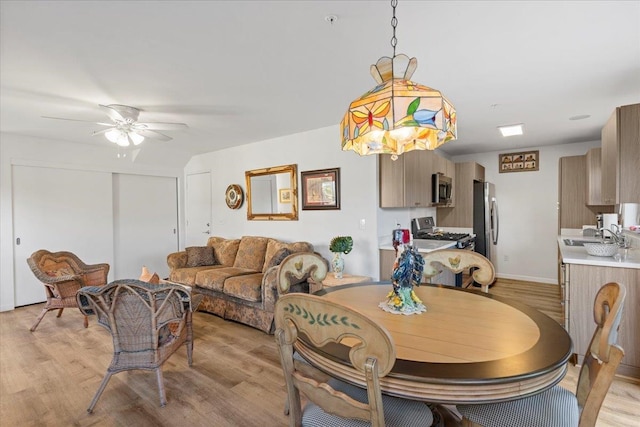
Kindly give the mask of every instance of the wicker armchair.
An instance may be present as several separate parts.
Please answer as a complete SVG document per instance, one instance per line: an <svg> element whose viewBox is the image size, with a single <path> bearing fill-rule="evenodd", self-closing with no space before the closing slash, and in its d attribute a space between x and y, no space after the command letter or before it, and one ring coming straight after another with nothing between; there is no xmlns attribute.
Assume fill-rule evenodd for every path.
<svg viewBox="0 0 640 427"><path fill-rule="evenodd" d="M91 412L113 374L128 370L154 370L157 377L161 406L166 406L166 398L163 381L162 365L181 345L186 344L187 348L188 365L192 365L193 338L192 325L192 315L202 299L202 295L192 295L189 288L178 284L163 284L155 285L133 279L115 281L103 287L83 287L77 294L78 308L86 315L97 315L98 323L110 332L113 338L114 354L105 376L87 410Z"/></svg>
<svg viewBox="0 0 640 427"><path fill-rule="evenodd" d="M45 288L47 301L43 309L30 330L35 331L40 322L49 310L59 310L57 317L61 316L64 308L77 308L76 293L82 286L102 286L106 284L110 266L106 263L87 265L71 252L51 252L43 249L35 252L27 259L27 263L34 274L43 284ZM85 315L84 322L85 329L88 325L88 319Z"/></svg>

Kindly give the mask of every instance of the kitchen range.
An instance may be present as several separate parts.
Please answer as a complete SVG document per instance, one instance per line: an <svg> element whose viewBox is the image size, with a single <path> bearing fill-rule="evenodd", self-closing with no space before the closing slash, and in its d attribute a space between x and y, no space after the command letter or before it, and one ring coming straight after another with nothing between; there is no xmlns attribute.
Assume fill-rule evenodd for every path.
<svg viewBox="0 0 640 427"><path fill-rule="evenodd" d="M455 241L457 249L475 250L475 237L467 233L455 233L439 231L435 231L435 225L433 217L419 217L411 220L411 227L414 240L430 240Z"/></svg>

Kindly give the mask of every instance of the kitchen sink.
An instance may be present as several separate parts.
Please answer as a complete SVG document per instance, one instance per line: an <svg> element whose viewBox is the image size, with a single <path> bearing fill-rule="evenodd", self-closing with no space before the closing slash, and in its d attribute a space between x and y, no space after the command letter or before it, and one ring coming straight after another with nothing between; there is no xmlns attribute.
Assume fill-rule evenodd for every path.
<svg viewBox="0 0 640 427"><path fill-rule="evenodd" d="M601 240L593 240L577 239L573 239L565 238L564 241L565 245L570 246L584 246L584 243L601 243Z"/></svg>

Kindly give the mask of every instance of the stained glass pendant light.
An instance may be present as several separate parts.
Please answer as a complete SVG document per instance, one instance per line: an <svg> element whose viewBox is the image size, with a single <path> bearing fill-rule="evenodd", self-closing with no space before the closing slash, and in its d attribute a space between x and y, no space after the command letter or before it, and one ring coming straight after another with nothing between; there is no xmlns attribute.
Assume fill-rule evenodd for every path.
<svg viewBox="0 0 640 427"><path fill-rule="evenodd" d="M456 112L452 104L437 90L414 82L410 80L417 67L417 60L403 54L395 55L397 40L395 34L397 23L395 12L398 0L392 0L393 17L391 21L393 32L391 43L393 50L393 58L382 57L369 70L378 85L351 103L340 125L343 152L351 149L361 155L380 154L390 154L395 161L400 154L413 150L432 150L457 137Z"/></svg>

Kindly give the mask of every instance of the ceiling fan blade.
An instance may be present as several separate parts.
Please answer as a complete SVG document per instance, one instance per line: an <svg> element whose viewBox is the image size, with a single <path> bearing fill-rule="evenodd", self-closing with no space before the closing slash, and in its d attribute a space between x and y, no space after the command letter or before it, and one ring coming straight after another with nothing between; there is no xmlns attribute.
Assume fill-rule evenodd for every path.
<svg viewBox="0 0 640 427"><path fill-rule="evenodd" d="M116 110L110 106L99 104L99 107L115 122L122 122L126 121L126 118Z"/></svg>
<svg viewBox="0 0 640 427"><path fill-rule="evenodd" d="M96 124L104 126L113 126L113 123L107 123L99 122L84 120L74 119L64 118L45 116L41 116L42 118L58 120L72 121L89 123Z"/></svg>
<svg viewBox="0 0 640 427"><path fill-rule="evenodd" d="M184 123L179 123L157 122L140 122L134 124L133 127L137 130L181 130L189 127Z"/></svg>
<svg viewBox="0 0 640 427"><path fill-rule="evenodd" d="M145 137L146 138L158 140L166 142L172 140L173 138L153 130L136 130L135 132L140 135Z"/></svg>

